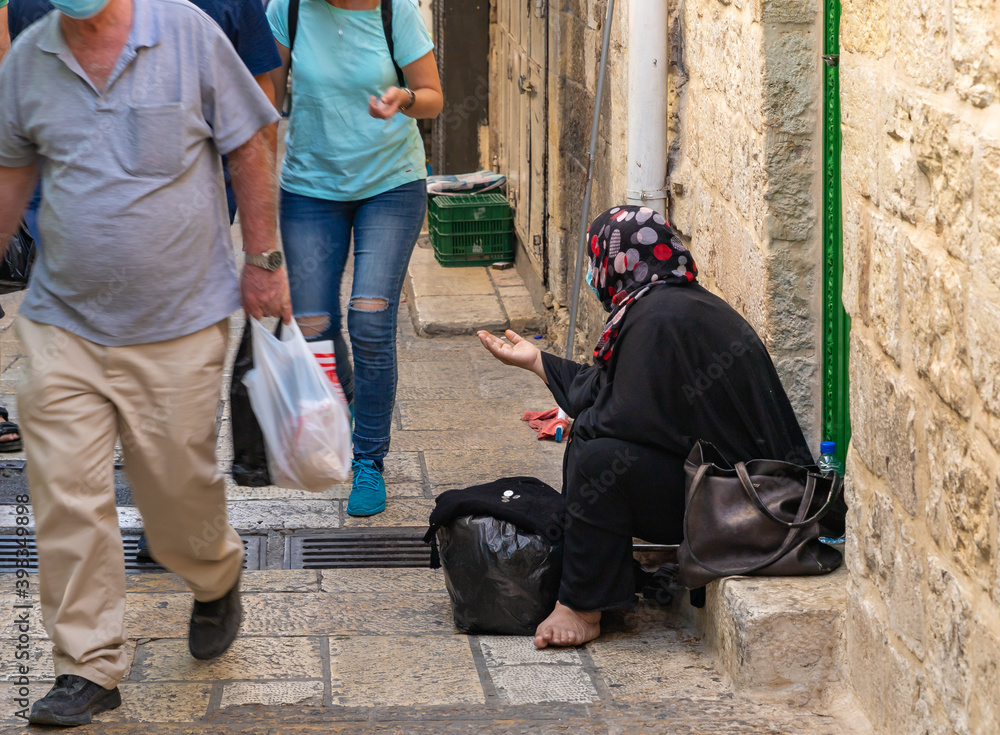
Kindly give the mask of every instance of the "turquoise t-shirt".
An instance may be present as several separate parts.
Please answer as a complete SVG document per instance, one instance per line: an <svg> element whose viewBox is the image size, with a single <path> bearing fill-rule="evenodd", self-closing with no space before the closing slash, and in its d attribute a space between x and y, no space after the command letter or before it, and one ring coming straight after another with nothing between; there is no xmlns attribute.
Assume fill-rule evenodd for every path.
<svg viewBox="0 0 1000 735"><path fill-rule="evenodd" d="M369 97L398 84L382 25L380 9L363 11L338 9L324 0L301 0L292 64L293 103L286 141L286 156L281 177L282 188L295 194L336 201L352 201L366 198L426 177L425 152L415 120L399 113L388 120L373 119L368 112ZM416 0L393 0L393 36L396 62L403 68L434 49ZM288 47L288 0L272 0L267 7L268 20L277 41Z"/></svg>

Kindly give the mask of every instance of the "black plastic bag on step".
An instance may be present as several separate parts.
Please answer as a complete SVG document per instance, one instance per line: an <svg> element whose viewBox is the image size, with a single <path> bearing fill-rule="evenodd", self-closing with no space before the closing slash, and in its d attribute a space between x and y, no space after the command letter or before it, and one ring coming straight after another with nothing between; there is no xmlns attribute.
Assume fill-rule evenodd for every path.
<svg viewBox="0 0 1000 735"><path fill-rule="evenodd" d="M36 255L36 244L23 221L9 243L0 260L0 295L26 289Z"/></svg>
<svg viewBox="0 0 1000 735"><path fill-rule="evenodd" d="M263 435L250 403L246 387L243 383L243 378L249 370L253 368L252 341L250 325L247 319L235 361L230 390L230 401L234 457L231 474L235 482L240 486L259 487L272 485L268 467ZM280 338L281 324L280 319L274 334Z"/></svg>
<svg viewBox="0 0 1000 735"><path fill-rule="evenodd" d="M439 497L425 541L432 543L432 566L438 563L443 567L446 585L451 599L456 627L463 632L502 635L532 635L539 624L552 612L557 599L562 570L564 497L546 484L534 478L517 477L462 490L447 491Z"/></svg>

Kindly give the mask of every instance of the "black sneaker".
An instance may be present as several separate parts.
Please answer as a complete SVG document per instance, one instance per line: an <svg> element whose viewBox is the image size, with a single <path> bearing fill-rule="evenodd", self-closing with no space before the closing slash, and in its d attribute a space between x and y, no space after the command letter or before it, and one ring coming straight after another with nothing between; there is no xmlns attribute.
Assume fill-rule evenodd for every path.
<svg viewBox="0 0 1000 735"><path fill-rule="evenodd" d="M46 696L34 703L29 718L29 723L38 725L77 726L91 723L94 714L117 708L123 703L118 687L109 690L78 675L62 675L56 678L55 684Z"/></svg>
<svg viewBox="0 0 1000 735"><path fill-rule="evenodd" d="M233 588L222 598L209 602L194 602L189 628L189 650L194 658L201 660L213 659L224 653L236 638L242 619L242 611L238 579Z"/></svg>

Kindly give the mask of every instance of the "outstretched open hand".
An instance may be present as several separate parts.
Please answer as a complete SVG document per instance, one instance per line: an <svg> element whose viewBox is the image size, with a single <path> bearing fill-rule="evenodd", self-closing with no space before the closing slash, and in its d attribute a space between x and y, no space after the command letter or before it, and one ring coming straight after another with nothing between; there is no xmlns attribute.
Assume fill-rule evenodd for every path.
<svg viewBox="0 0 1000 735"><path fill-rule="evenodd" d="M505 364L523 368L534 372L545 381L544 369L542 363L541 351L535 346L512 330L506 330L505 334L507 342L485 331L479 331L477 334L484 347L500 361Z"/></svg>

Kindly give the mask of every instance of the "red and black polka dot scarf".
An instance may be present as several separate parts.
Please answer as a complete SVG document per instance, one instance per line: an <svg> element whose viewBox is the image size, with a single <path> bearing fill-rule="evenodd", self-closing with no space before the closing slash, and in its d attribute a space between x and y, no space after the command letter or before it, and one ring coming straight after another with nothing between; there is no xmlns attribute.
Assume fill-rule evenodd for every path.
<svg viewBox="0 0 1000 735"><path fill-rule="evenodd" d="M596 218L589 228L590 260L589 283L610 315L602 335L594 350L595 364L606 366L611 357L617 337L629 307L653 288L662 284L688 285L696 280L697 268L690 252L685 249L677 235L662 216L650 208L634 206L619 206L606 211Z"/></svg>

